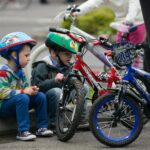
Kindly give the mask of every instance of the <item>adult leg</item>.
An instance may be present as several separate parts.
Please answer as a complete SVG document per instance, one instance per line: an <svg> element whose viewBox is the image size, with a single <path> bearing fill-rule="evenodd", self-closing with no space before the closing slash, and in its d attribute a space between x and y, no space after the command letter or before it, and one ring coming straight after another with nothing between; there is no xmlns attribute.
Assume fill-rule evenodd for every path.
<svg viewBox="0 0 150 150"><path fill-rule="evenodd" d="M144 43L144 58L143 63L144 61L143 66L144 64L144 69L145 71L150 73L150 56L149 58L150 54L150 49L148 44L148 40L147 37ZM144 82L146 86L149 93L150 93L150 85L149 87L150 83L148 80L144 80Z"/></svg>

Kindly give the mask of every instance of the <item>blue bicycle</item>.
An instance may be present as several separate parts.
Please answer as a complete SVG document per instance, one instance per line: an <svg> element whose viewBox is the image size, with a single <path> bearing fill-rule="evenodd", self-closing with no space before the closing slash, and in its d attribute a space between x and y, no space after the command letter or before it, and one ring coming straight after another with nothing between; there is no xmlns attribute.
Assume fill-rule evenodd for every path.
<svg viewBox="0 0 150 150"><path fill-rule="evenodd" d="M150 117L150 93L147 92L146 83L150 82L150 74L142 70L134 68L131 65L138 52L141 51L141 45L128 44L128 46L125 45L120 47L117 43L117 50L113 50L112 55L113 53L113 59L117 66L126 66L126 70L124 74L120 83L119 83L117 88L111 90L110 93L98 98L94 104L93 104L91 109L89 118L91 130L96 138L101 142L106 145L113 147L120 147L125 146L131 143L137 139L141 132L143 127L143 121L142 119L143 113L141 108L144 108L144 114L148 117Z"/></svg>

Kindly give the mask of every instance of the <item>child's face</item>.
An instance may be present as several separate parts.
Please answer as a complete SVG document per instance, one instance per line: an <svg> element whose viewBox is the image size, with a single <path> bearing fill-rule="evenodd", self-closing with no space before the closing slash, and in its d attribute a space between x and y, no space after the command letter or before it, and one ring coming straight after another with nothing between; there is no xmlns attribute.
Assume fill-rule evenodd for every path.
<svg viewBox="0 0 150 150"><path fill-rule="evenodd" d="M29 58L31 50L30 46L29 45L25 45L22 49L19 54L19 59L21 67L24 68L28 63L30 59Z"/></svg>
<svg viewBox="0 0 150 150"><path fill-rule="evenodd" d="M64 52L59 52L59 55L62 61L65 65L69 66L69 62L70 62L73 55L72 54L72 53L66 51Z"/></svg>

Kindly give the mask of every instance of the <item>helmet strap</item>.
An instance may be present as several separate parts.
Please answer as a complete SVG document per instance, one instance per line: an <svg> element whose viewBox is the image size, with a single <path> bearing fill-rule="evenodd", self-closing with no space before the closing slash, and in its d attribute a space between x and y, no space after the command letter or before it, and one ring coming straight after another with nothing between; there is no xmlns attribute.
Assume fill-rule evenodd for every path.
<svg viewBox="0 0 150 150"><path fill-rule="evenodd" d="M59 60L61 65L68 66L64 64L60 57L58 53L55 55L58 57L58 61Z"/></svg>
<svg viewBox="0 0 150 150"><path fill-rule="evenodd" d="M16 57L15 59L12 55L9 55L9 58L14 61L17 66L18 70L17 75L19 78L20 79L22 79L23 75L22 69L20 64L19 57L19 51L16 51L17 56Z"/></svg>

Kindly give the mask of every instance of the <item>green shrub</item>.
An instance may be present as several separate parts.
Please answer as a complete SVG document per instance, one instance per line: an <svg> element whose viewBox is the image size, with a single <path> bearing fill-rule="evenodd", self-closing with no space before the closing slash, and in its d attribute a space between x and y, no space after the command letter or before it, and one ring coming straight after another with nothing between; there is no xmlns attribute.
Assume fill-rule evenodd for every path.
<svg viewBox="0 0 150 150"><path fill-rule="evenodd" d="M109 27L110 22L114 21L115 15L113 11L110 8L104 7L97 9L82 16L79 16L76 21L76 26L81 29L84 30L84 31L94 35L105 34L111 34L115 33L115 31ZM66 19L68 20L62 22L61 25L61 27L69 29L71 22L71 20L70 19Z"/></svg>

